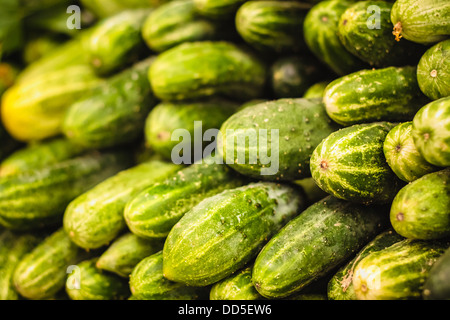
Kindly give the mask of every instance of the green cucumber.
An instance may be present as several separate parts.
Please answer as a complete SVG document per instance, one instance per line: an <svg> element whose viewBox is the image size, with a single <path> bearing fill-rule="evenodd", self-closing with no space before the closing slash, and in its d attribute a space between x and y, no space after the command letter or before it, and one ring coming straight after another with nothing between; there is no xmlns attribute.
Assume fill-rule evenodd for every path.
<svg viewBox="0 0 450 320"><path fill-rule="evenodd" d="M450 169L446 169L427 174L403 187L396 195L392 203L390 215L391 223L396 232L408 239L432 240L450 237Z"/></svg>
<svg viewBox="0 0 450 320"><path fill-rule="evenodd" d="M327 116L323 103L319 99L285 98L261 103L241 109L225 121L220 130L217 145L219 154L223 156L223 161L236 171L252 178L274 181L294 181L310 176L309 163L310 157L314 149L322 140L340 127Z"/></svg>
<svg viewBox="0 0 450 320"><path fill-rule="evenodd" d="M311 86L307 88L303 95L303 98L307 99L316 98L323 98L325 91L325 90L328 85L330 81L321 81L311 85Z"/></svg>
<svg viewBox="0 0 450 320"><path fill-rule="evenodd" d="M65 291L71 300L125 300L130 296L130 292L127 280L115 274L103 271L95 266L99 258L97 257L86 260L84 260L77 264L71 275L69 275L65 285Z"/></svg>
<svg viewBox="0 0 450 320"><path fill-rule="evenodd" d="M450 298L450 248L448 248L441 257L439 257L430 270L429 274L425 282L423 291L422 295L425 300L449 300Z"/></svg>
<svg viewBox="0 0 450 320"><path fill-rule="evenodd" d="M388 224L386 217L386 209L382 206L366 206L342 200L329 196L312 205L286 224L277 234L273 236L256 257L252 273L252 281L259 293L267 298L282 298L299 292L309 284L326 275L345 262L363 246L385 229Z"/></svg>
<svg viewBox="0 0 450 320"><path fill-rule="evenodd" d="M383 145L386 136L395 125L387 122L376 122L368 124L359 124L344 128L331 134L320 143L314 151L311 158L311 170L313 179L321 189L338 198L349 201L366 204L385 203L391 202L398 190L402 187L403 183L390 168L384 156Z"/></svg>
<svg viewBox="0 0 450 320"><path fill-rule="evenodd" d="M195 7L198 12L202 15L210 19L215 20L227 20L232 19L235 15L238 8L247 0L194 0Z"/></svg>
<svg viewBox="0 0 450 320"><path fill-rule="evenodd" d="M450 39L438 43L427 50L420 59L417 69L417 76L418 84L423 93L431 99L436 100L445 97L450 96L450 67L448 62L450 59Z"/></svg>
<svg viewBox="0 0 450 320"><path fill-rule="evenodd" d="M207 286L225 278L242 268L254 258L268 240L286 223L304 209L305 201L303 193L291 186L268 182L258 182L233 189L229 189L204 200L187 212L172 229L166 239L163 251L163 273L167 279L193 286Z"/></svg>
<svg viewBox="0 0 450 320"><path fill-rule="evenodd" d="M428 276L431 268L436 261L445 251L449 247L449 243L444 241L429 241L405 239L379 251L372 252L361 260L359 262L354 269L353 286L358 300L404 300L421 299L424 283Z"/></svg>
<svg viewBox="0 0 450 320"><path fill-rule="evenodd" d="M387 135L383 145L383 151L389 166L400 179L404 181L409 182L416 180L424 175L438 170L438 168L430 164L424 159L415 146L412 134L412 121L397 124Z"/></svg>
<svg viewBox="0 0 450 320"><path fill-rule="evenodd" d="M180 169L181 167L172 163L155 160L140 164L119 172L98 184L69 203L64 213L63 222L64 228L71 239L77 245L86 249L96 249L107 245L117 237L126 227L126 223L123 216L123 213L126 203L142 190L150 186L156 182L164 179L171 174Z"/></svg>
<svg viewBox="0 0 450 320"><path fill-rule="evenodd" d="M155 238L165 239L172 228L183 216L188 211L204 199L219 193L227 189L230 189L244 185L247 180L242 178L227 166L223 164L207 163L205 159L191 165L168 177L166 180L153 185L141 192L128 202L124 210L124 217L128 227L133 233L141 237L150 239Z"/></svg>
<svg viewBox="0 0 450 320"><path fill-rule="evenodd" d="M124 151L99 153L95 152L77 157L17 175L0 178L0 224L8 228L18 230L26 230L37 229L61 223L66 206L74 199L100 182L131 165L131 160Z"/></svg>
<svg viewBox="0 0 450 320"><path fill-rule="evenodd" d="M188 100L205 98L218 95L244 101L260 97L266 81L266 66L253 54L230 42L224 41L198 41L183 43L160 54L150 68L149 73L150 82L156 96L162 100Z"/></svg>
<svg viewBox="0 0 450 320"><path fill-rule="evenodd" d="M210 292L209 300L243 300L247 301L254 300L260 300L265 299L258 292L254 286L251 280L252 276L252 266L248 266L238 271L232 275L212 285Z"/></svg>
<svg viewBox="0 0 450 320"><path fill-rule="evenodd" d="M128 278L136 265L145 258L163 249L163 241L159 240L150 240L144 239L130 232L126 232L126 233L117 238L99 257L96 263L96 267L99 269L112 272L122 277Z"/></svg>
<svg viewBox="0 0 450 320"><path fill-rule="evenodd" d="M359 251L355 257L354 257L336 272L328 283L327 292L327 296L329 300L357 300L352 281L355 267L359 261L372 252L381 250L388 247L397 242L405 239L390 228L390 229L379 234Z"/></svg>
<svg viewBox="0 0 450 320"><path fill-rule="evenodd" d="M393 32L397 40L404 38L410 41L426 45L433 44L446 39L450 36L450 3L446 0L397 0L392 7L391 16L391 20L393 27Z"/></svg>
<svg viewBox="0 0 450 320"><path fill-rule="evenodd" d="M156 253L145 258L139 262L133 270L130 276L130 287L132 294L133 300L205 300L207 297L207 290L203 287L197 287L187 286L181 283L171 281L164 277L163 272L163 250Z"/></svg>
<svg viewBox="0 0 450 320"><path fill-rule="evenodd" d="M411 121L418 110L430 100L421 92L417 83L416 66L406 66L404 67L390 67L378 69L365 69L346 75L331 82L327 87L324 96L324 101L328 115L336 122L342 125L347 126L360 123L365 123L377 121Z"/></svg>
<svg viewBox="0 0 450 320"><path fill-rule="evenodd" d="M415 145L426 161L436 166L443 167L450 166L450 96L432 101L421 108L416 114L413 119L413 126L412 133Z"/></svg>

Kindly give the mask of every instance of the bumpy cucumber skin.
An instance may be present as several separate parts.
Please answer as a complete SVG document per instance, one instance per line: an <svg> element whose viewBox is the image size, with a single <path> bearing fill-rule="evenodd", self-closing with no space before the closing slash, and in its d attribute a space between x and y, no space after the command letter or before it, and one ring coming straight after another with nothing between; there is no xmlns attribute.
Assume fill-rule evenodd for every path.
<svg viewBox="0 0 450 320"><path fill-rule="evenodd" d="M450 247L444 253L433 265L425 282L423 291L422 295L425 300L450 300Z"/></svg>
<svg viewBox="0 0 450 320"><path fill-rule="evenodd" d="M268 242L257 256L254 265L252 275L252 281L259 293L267 298L279 298L286 297L300 291L304 287L328 273L346 261L364 245L387 227L386 210L385 206L372 206L368 207L329 196L309 207L289 222L275 235Z"/></svg>
<svg viewBox="0 0 450 320"><path fill-rule="evenodd" d="M409 239L432 240L446 238L450 236L450 169L447 169L427 174L403 187L397 194L392 202L390 216L391 223L396 232Z"/></svg>
<svg viewBox="0 0 450 320"><path fill-rule="evenodd" d="M180 166L166 162L154 160L137 165L117 173L101 182L69 203L64 213L63 222L64 228L71 239L77 245L86 249L96 249L107 245L117 237L126 226L123 216L123 211L126 203L142 190L156 182L164 179L169 175L180 169Z"/></svg>
<svg viewBox="0 0 450 320"><path fill-rule="evenodd" d="M353 125L333 133L322 141L314 151L311 158L311 170L313 179L322 190L338 198L349 201L367 204L382 204L390 202L404 183L393 172L384 158L383 145L386 135L396 124L385 122L374 122L376 123Z"/></svg>
<svg viewBox="0 0 450 320"><path fill-rule="evenodd" d="M164 257L163 272L167 279L194 286L207 286L225 278L242 268L254 258L268 239L272 236L286 223L300 212L305 206L304 195L298 190L290 186L266 182L259 182L228 190L206 199L186 213L172 229L165 242L163 253Z"/></svg>
<svg viewBox="0 0 450 320"><path fill-rule="evenodd" d="M265 299L258 292L251 281L252 265L244 268L232 275L212 285L209 298L211 300L243 300L247 301L254 300L260 300Z"/></svg>

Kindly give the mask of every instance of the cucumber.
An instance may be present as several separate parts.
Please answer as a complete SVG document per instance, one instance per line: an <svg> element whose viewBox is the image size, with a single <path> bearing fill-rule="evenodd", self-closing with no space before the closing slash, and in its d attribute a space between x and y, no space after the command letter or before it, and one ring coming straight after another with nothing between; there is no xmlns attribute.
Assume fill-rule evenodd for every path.
<svg viewBox="0 0 450 320"><path fill-rule="evenodd" d="M431 268L436 261L444 252L448 247L450 243L443 241L429 241L405 239L379 251L372 252L361 260L354 269L353 286L358 300L404 300L421 299L424 283L428 276Z"/></svg>
<svg viewBox="0 0 450 320"><path fill-rule="evenodd" d="M151 85L156 96L162 100L187 100L200 99L218 95L244 101L261 97L266 80L267 66L253 54L239 47L233 43L225 41L198 41L183 43L160 54L150 68L149 75Z"/></svg>
<svg viewBox="0 0 450 320"><path fill-rule="evenodd" d="M339 128L327 115L323 104L320 99L286 98L266 102L247 107L237 112L225 121L221 128L217 143L218 151L226 164L241 174L256 179L275 181L293 181L311 176L309 168L309 160L314 149L322 140Z"/></svg>
<svg viewBox="0 0 450 320"><path fill-rule="evenodd" d="M153 95L147 75L148 69L155 58L151 57L137 63L129 68L106 80L105 84L88 97L79 100L68 108L63 120L62 133L75 144L88 148L104 148L127 144L135 141L142 136L146 118L151 109L157 104L157 100Z"/></svg>
<svg viewBox="0 0 450 320"><path fill-rule="evenodd" d="M375 121L411 121L418 110L430 100L421 92L417 83L416 66L406 66L404 67L390 67L378 69L365 69L344 76L334 80L327 87L324 96L324 101L327 113L331 119L344 126L349 126L354 124L374 122Z"/></svg>
<svg viewBox="0 0 450 320"><path fill-rule="evenodd" d="M413 126L412 133L415 144L420 153L428 163L441 167L445 167L450 166L450 97L445 97L431 102L422 107L416 114L413 119Z"/></svg>
<svg viewBox="0 0 450 320"><path fill-rule="evenodd" d="M434 264L430 270L429 274L424 284L422 295L425 300L449 300L450 298L450 257L450 248L448 248L438 259Z"/></svg>
<svg viewBox="0 0 450 320"><path fill-rule="evenodd" d="M387 135L383 145L383 151L389 166L400 179L407 182L413 181L421 177L426 174L439 170L439 168L430 164L424 159L415 146L412 134L412 121L397 124Z"/></svg>
<svg viewBox="0 0 450 320"><path fill-rule="evenodd" d="M331 81L321 81L311 85L311 86L307 88L303 95L303 98L307 99L316 98L323 98L325 90L328 85Z"/></svg>
<svg viewBox="0 0 450 320"><path fill-rule="evenodd" d="M395 195L404 184L391 169L385 159L383 149L383 144L386 136L395 125L387 122L376 122L368 124L359 124L344 128L331 134L320 143L314 151L311 158L311 170L313 179L322 190L340 199L365 204L383 204L392 201Z"/></svg>
<svg viewBox="0 0 450 320"><path fill-rule="evenodd" d="M210 19L215 20L228 20L234 18L235 14L238 9L246 0L194 0L195 7L198 12L202 15Z"/></svg>
<svg viewBox="0 0 450 320"><path fill-rule="evenodd" d="M64 228L71 239L75 243L79 246L86 249L96 249L107 245L112 241L127 227L123 217L123 213L126 203L142 190L158 181L162 180L172 173L180 169L180 166L171 163L154 160L137 165L117 173L85 192L69 203L64 213L63 222Z"/></svg>
<svg viewBox="0 0 450 320"><path fill-rule="evenodd" d="M128 278L136 265L145 258L163 249L163 241L158 239L156 240L149 240L141 238L130 232L126 232L115 240L99 257L96 263L96 267L99 269L112 272L124 278Z"/></svg>
<svg viewBox="0 0 450 320"><path fill-rule="evenodd" d="M392 203L390 214L391 223L396 232L408 239L431 240L446 238L450 236L450 169L446 169L427 174L403 187L396 195Z"/></svg>
<svg viewBox="0 0 450 320"><path fill-rule="evenodd" d="M450 39L437 43L426 51L421 58L418 64L417 71L417 76L418 84L423 93L431 99L436 100L445 97L450 96L450 67L448 62L450 58Z"/></svg>
<svg viewBox="0 0 450 320"><path fill-rule="evenodd" d="M17 265L13 275L13 281L15 288L20 295L28 299L39 300L50 298L63 289L66 281L68 268L89 256L86 252L73 243L63 229L57 229L47 237L23 257Z"/></svg>
<svg viewBox="0 0 450 320"><path fill-rule="evenodd" d="M55 225L61 223L66 206L74 199L105 179L130 166L131 160L123 151L99 153L95 152L84 155L21 174L8 177L0 178L0 224L8 228L16 230L33 230Z"/></svg>
<svg viewBox="0 0 450 320"><path fill-rule="evenodd" d="M103 271L97 268L96 265L98 257L84 260L77 264L74 272L68 278L65 285L65 291L71 300L125 300L130 296L130 292L127 280L115 274Z"/></svg>
<svg viewBox="0 0 450 320"><path fill-rule="evenodd" d="M160 251L145 258L138 263L131 273L129 283L133 299L138 300L206 300L208 292L206 287L197 287L187 286L181 283L171 281L165 278L163 274L163 252Z"/></svg>
<svg viewBox="0 0 450 320"><path fill-rule="evenodd" d="M258 292L254 286L251 280L252 276L252 266L248 266L240 270L234 274L212 285L210 292L209 300L243 300L247 301L256 300L260 300L265 299Z"/></svg>
<svg viewBox="0 0 450 320"><path fill-rule="evenodd" d="M252 273L252 281L259 293L265 297L272 298L282 298L299 292L309 284L326 275L345 262L372 239L387 227L386 210L383 206L366 206L342 200L329 196L312 205L286 224L277 234L272 237L256 257Z"/></svg>
<svg viewBox="0 0 450 320"><path fill-rule="evenodd" d="M440 41L447 39L450 35L450 3L446 0L397 0L392 7L391 16L392 25L394 25L393 32L398 42L402 38L418 43L426 45L434 44Z"/></svg>
<svg viewBox="0 0 450 320"><path fill-rule="evenodd" d="M303 194L292 186L268 182L258 182L221 192L204 200L187 212L172 229L167 237L163 250L163 275L170 280L192 286L207 286L225 278L242 268L256 256L266 242L286 223L304 209L305 201Z"/></svg>
<svg viewBox="0 0 450 320"><path fill-rule="evenodd" d="M397 233L391 228L388 230L383 232L378 235L366 245L348 262L336 272L328 283L327 292L327 298L330 300L357 300L352 281L355 267L359 261L372 252L381 250L388 247L397 242L404 240L404 238Z"/></svg>
<svg viewBox="0 0 450 320"><path fill-rule="evenodd" d="M124 218L129 229L135 234L143 238L151 239L156 238L165 239L174 225L183 217L185 213L191 209L200 202L205 199L226 190L242 186L246 183L246 179L242 178L227 166L223 164L206 163L206 159L180 170L163 181L155 184L145 189L128 202L124 210Z"/></svg>

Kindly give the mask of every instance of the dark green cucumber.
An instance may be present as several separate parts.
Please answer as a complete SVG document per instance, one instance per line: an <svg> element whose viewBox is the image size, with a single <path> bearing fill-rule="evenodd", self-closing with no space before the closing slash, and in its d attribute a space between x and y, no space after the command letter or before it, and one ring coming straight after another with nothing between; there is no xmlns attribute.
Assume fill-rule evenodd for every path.
<svg viewBox="0 0 450 320"><path fill-rule="evenodd" d="M68 268L73 265L86 258L87 253L73 243L63 229L58 229L47 237L21 259L14 272L13 281L15 288L20 295L28 299L39 300L53 297L56 294L63 289L66 281Z"/></svg>
<svg viewBox="0 0 450 320"><path fill-rule="evenodd" d="M252 273L252 281L259 293L265 297L274 298L286 297L302 290L307 285L324 276L346 261L372 239L387 227L386 210L385 206L366 206L342 200L329 196L310 206L289 222L275 235L267 243L256 258Z"/></svg>
<svg viewBox="0 0 450 320"><path fill-rule="evenodd" d="M421 299L424 283L428 277L430 269L439 257L443 254L450 244L448 241L429 241L405 239L379 251L372 252L361 260L354 269L353 286L358 300L404 300Z"/></svg>
<svg viewBox="0 0 450 320"><path fill-rule="evenodd" d="M166 239L163 251L164 260L163 267L164 276L170 280L194 286L207 286L225 278L242 268L254 258L268 240L285 224L305 208L305 200L303 194L292 186L266 182L258 182L233 189L229 189L204 200L187 212L172 229Z"/></svg>
<svg viewBox="0 0 450 320"><path fill-rule="evenodd" d="M421 92L417 83L416 66L406 66L404 67L390 67L379 69L365 69L346 75L331 82L327 87L324 96L324 101L328 115L336 122L346 126L361 123L365 123L377 121L411 121L417 111L430 100Z"/></svg>
<svg viewBox="0 0 450 320"><path fill-rule="evenodd" d="M265 299L258 292L254 286L251 280L252 276L252 266L243 268L234 274L212 285L210 292L209 300L243 300L247 301L252 300L260 300Z"/></svg>
<svg viewBox="0 0 450 320"><path fill-rule="evenodd" d="M321 189L338 198L354 202L367 204L378 203L388 203L393 199L398 190L402 187L403 183L390 168L384 156L383 145L386 136L395 124L384 122L375 123L354 125L340 130L331 134L321 142L313 152L310 165L313 178Z"/></svg>
<svg viewBox="0 0 450 320"><path fill-rule="evenodd" d="M443 255L439 257L432 267L425 282L423 291L422 295L425 300L450 300L450 248L447 248Z"/></svg>
<svg viewBox="0 0 450 320"><path fill-rule="evenodd" d="M66 206L74 199L100 182L131 165L131 160L125 152L108 152L100 153L96 152L77 157L18 175L0 178L0 224L11 229L31 230L61 223Z"/></svg>
<svg viewBox="0 0 450 320"><path fill-rule="evenodd" d="M97 268L96 264L99 258L97 257L86 260L84 260L77 264L71 275L68 276L65 286L65 291L71 300L126 300L130 295L130 291L127 280L115 274L107 272Z"/></svg>
<svg viewBox="0 0 450 320"><path fill-rule="evenodd" d="M198 12L202 15L210 19L215 20L227 20L232 19L235 15L238 8L247 0L194 0L195 7Z"/></svg>
<svg viewBox="0 0 450 320"><path fill-rule="evenodd" d="M303 38L303 22L310 6L294 1L247 1L239 7L236 13L235 20L236 29L243 40L256 49L263 52L282 53L287 53L300 52L306 48Z"/></svg>
<svg viewBox="0 0 450 320"><path fill-rule="evenodd" d="M134 300L201 300L207 299L208 291L206 287L197 287L187 286L181 283L171 281L165 278L163 274L163 252L160 251L142 260L137 265L133 270L130 276L130 287L132 294Z"/></svg>
<svg viewBox="0 0 450 320"><path fill-rule="evenodd" d="M412 134L412 121L397 124L387 135L383 145L383 149L385 157L390 167L399 178L404 181L409 182L416 180L424 175L438 170L439 168L430 164L424 159L415 146Z"/></svg>
<svg viewBox="0 0 450 320"><path fill-rule="evenodd" d="M265 102L244 108L232 115L222 126L217 145L224 162L232 168L242 174L257 179L276 181L294 181L310 176L309 163L310 157L314 149L322 140L340 127L327 116L324 106L319 99L305 99L301 98L295 99L286 98Z"/></svg>
<svg viewBox="0 0 450 320"><path fill-rule="evenodd" d="M378 235L360 250L355 257L354 257L336 272L328 283L327 292L327 298L330 300L357 300L356 294L355 294L352 281L355 267L359 261L372 252L381 250L388 247L397 242L405 239L392 229L388 230L383 232Z"/></svg>
<svg viewBox="0 0 450 320"><path fill-rule="evenodd" d="M417 76L418 84L423 93L431 99L436 100L445 97L450 96L450 67L448 62L450 59L450 39L438 43L427 50L420 59L417 69Z"/></svg>
<svg viewBox="0 0 450 320"><path fill-rule="evenodd" d="M152 92L147 75L148 69L154 59L150 57L137 63L131 67L108 79L105 84L98 89L91 95L72 104L67 111L62 126L62 131L67 138L78 145L90 148L105 148L130 143L142 136L146 117L152 108L156 105L157 101Z"/></svg>
<svg viewBox="0 0 450 320"><path fill-rule="evenodd" d="M145 258L163 249L163 241L158 239L156 240L152 240L144 239L130 232L126 232L126 233L117 238L99 257L96 263L96 268L112 272L122 277L128 278L136 265Z"/></svg>
<svg viewBox="0 0 450 320"><path fill-rule="evenodd" d="M440 239L450 237L450 168L427 174L403 187L396 195L392 203L390 215L391 223L398 234L410 239L429 240Z"/></svg>
<svg viewBox="0 0 450 320"><path fill-rule="evenodd" d="M124 217L128 227L132 232L141 237L150 239L155 238L166 238L173 226L182 218L185 213L191 209L201 201L225 190L230 189L244 185L246 181L227 166L223 164L207 163L201 160L189 166L168 177L165 181L153 185L141 192L128 202L124 211Z"/></svg>
<svg viewBox="0 0 450 320"><path fill-rule="evenodd" d="M122 171L101 182L69 203L64 213L63 222L64 228L74 243L81 247L88 249L96 249L107 245L112 241L125 229L126 225L123 214L126 203L144 189L159 181L164 180L166 177L180 169L180 166L167 162L154 160L140 164Z"/></svg>
<svg viewBox="0 0 450 320"><path fill-rule="evenodd" d="M266 80L266 66L256 56L232 43L224 41L199 41L183 43L160 54L150 68L149 75L151 85L156 96L163 100L186 100L199 99L219 95L243 101L261 97Z"/></svg>

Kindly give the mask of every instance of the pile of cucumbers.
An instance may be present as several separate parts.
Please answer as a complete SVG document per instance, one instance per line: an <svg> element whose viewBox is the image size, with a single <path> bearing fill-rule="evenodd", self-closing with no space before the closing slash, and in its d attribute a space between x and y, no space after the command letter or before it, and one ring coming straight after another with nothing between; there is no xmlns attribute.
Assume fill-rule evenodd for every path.
<svg viewBox="0 0 450 320"><path fill-rule="evenodd" d="M0 300L426 300L450 300L450 2L446 0L305 0L301 1L239 0L27 0L5 1L0 34Z"/></svg>

